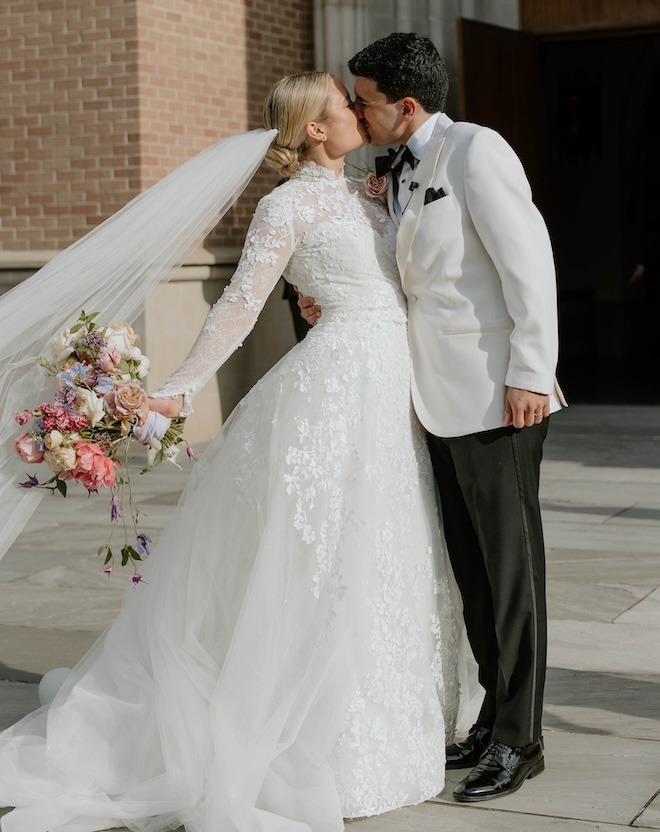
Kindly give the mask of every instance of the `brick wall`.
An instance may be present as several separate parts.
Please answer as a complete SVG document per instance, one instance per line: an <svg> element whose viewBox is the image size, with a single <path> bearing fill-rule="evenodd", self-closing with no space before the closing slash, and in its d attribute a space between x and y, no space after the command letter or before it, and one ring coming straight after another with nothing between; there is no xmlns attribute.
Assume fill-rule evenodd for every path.
<svg viewBox="0 0 660 832"><path fill-rule="evenodd" d="M6 251L62 248L81 236L139 192L198 151L222 137L261 125L261 104L268 87L282 75L312 67L312 4L307 0L5 0L0 6L0 221L0 247ZM258 196L275 183L275 174L261 172L213 238L214 245L239 245Z"/></svg>
<svg viewBox="0 0 660 832"><path fill-rule="evenodd" d="M129 0L5 0L0 6L0 136L0 245L5 250L51 249L64 247L123 205L139 188L137 49L135 3Z"/></svg>

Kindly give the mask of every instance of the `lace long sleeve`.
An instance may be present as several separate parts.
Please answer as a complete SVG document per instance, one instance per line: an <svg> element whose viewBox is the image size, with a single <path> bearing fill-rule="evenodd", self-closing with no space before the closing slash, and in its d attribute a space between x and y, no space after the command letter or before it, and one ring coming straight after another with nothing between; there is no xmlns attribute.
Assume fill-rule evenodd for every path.
<svg viewBox="0 0 660 832"><path fill-rule="evenodd" d="M261 199L250 225L238 267L223 294L211 309L191 350L180 366L152 397L170 397L183 394L185 401L183 415L190 412L189 399L198 392L240 345L252 329L265 302L284 270L295 248L295 236L290 212L275 192Z"/></svg>

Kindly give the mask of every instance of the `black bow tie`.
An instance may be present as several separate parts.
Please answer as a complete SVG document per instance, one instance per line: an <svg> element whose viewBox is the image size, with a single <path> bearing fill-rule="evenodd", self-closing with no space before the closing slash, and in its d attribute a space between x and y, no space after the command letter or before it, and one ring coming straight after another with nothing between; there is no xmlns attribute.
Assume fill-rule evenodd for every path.
<svg viewBox="0 0 660 832"><path fill-rule="evenodd" d="M400 174L404 164L408 162L413 171L418 161L406 145L402 145L397 150L389 149L387 156L375 157L375 173L379 178L390 172L396 175Z"/></svg>

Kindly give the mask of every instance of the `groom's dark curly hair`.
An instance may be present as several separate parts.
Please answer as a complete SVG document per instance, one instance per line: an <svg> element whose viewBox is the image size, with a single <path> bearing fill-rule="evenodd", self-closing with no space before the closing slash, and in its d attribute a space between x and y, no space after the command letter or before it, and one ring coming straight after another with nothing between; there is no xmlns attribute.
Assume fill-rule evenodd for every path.
<svg viewBox="0 0 660 832"><path fill-rule="evenodd" d="M449 84L446 67L435 46L429 38L412 33L394 33L370 44L355 55L348 63L352 75L365 77L375 81L379 90L385 95L391 104L407 96L415 98L428 114L444 110Z"/></svg>

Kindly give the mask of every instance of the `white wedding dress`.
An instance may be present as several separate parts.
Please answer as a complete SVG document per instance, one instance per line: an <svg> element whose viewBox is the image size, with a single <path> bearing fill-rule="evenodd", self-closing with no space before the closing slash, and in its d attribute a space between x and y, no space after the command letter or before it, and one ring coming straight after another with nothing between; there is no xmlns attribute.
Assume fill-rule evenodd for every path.
<svg viewBox="0 0 660 832"><path fill-rule="evenodd" d="M242 401L194 469L175 514L143 571L144 583L129 591L117 620L80 663L51 706L37 711L0 735L0 805L19 807L2 819L2 832L90 832L117 826L148 832L185 827L188 832L330 832L343 829L342 818L372 815L432 797L444 787L444 741L453 737L458 705L457 633L425 439L411 409L405 303L395 262L395 229L381 203L365 196L361 185L310 163L259 203L235 277L209 317L189 357L159 394L195 393L244 339L282 272L323 307L321 322L264 377Z"/></svg>

